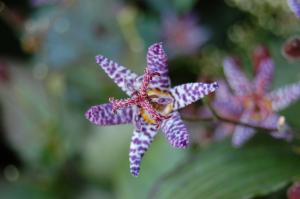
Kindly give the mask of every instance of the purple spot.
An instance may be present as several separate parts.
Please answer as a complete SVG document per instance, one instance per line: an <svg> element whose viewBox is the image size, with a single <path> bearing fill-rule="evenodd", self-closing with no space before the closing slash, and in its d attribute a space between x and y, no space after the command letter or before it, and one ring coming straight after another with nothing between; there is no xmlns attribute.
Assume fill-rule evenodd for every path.
<svg viewBox="0 0 300 199"><path fill-rule="evenodd" d="M135 138L133 141L133 143L138 145L142 143L141 142L138 138Z"/></svg>
<svg viewBox="0 0 300 199"><path fill-rule="evenodd" d="M146 141L141 142L144 143L142 144L149 145L149 142L145 140Z"/></svg>
<svg viewBox="0 0 300 199"><path fill-rule="evenodd" d="M182 96L184 101L186 102L187 100L186 95L184 93Z"/></svg>
<svg viewBox="0 0 300 199"><path fill-rule="evenodd" d="M131 156L130 159L133 161L137 159L139 157L135 156Z"/></svg>
<svg viewBox="0 0 300 199"><path fill-rule="evenodd" d="M147 148L140 146L140 148L139 146L137 150L141 152L143 152L147 150Z"/></svg>

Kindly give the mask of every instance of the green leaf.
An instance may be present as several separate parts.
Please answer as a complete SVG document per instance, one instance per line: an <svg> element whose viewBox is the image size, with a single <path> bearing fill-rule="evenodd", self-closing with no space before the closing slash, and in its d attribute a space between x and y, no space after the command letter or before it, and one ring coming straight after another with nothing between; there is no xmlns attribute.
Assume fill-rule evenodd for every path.
<svg viewBox="0 0 300 199"><path fill-rule="evenodd" d="M259 195L264 195L284 187L288 183L295 178L300 177L300 157L294 153L289 145L282 141L275 140L271 138L265 139L256 139L240 149L236 149L232 147L229 141L215 144L203 151L198 153L194 159L182 169L164 180L155 198L164 198L181 199L199 198L214 199L218 198L227 199L233 199L250 198Z"/></svg>
<svg viewBox="0 0 300 199"><path fill-rule="evenodd" d="M45 189L45 187L35 185L27 182L28 183L22 182L15 182L10 184L8 183L4 183L4 181L0 181L0 188L1 198L18 199L47 199L56 198L53 193L50 192Z"/></svg>

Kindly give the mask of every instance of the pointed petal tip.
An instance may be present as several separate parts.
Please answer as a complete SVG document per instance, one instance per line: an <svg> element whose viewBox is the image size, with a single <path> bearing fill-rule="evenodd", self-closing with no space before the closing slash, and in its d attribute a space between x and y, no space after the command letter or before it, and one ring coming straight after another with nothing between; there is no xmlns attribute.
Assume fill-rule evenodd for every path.
<svg viewBox="0 0 300 199"><path fill-rule="evenodd" d="M210 93L215 91L217 91L215 90L219 88L219 84L216 82L212 82L214 83L209 83L207 86L208 92Z"/></svg>
<svg viewBox="0 0 300 199"><path fill-rule="evenodd" d="M232 142L232 146L237 149L241 148L242 145L243 144L233 139Z"/></svg>
<svg viewBox="0 0 300 199"><path fill-rule="evenodd" d="M213 88L215 89L219 88L219 83L217 82L213 82L212 85Z"/></svg>
<svg viewBox="0 0 300 199"><path fill-rule="evenodd" d="M232 143L235 148L238 148L245 144L248 141L255 135L255 129L248 127L246 127L238 125L235 130L232 136ZM246 110L241 117L240 121L243 122L247 122L248 120L248 123L251 122L250 118L252 115L252 111Z"/></svg>
<svg viewBox="0 0 300 199"><path fill-rule="evenodd" d="M91 114L91 108L89 108L84 114L85 118L88 119L90 118Z"/></svg>
<svg viewBox="0 0 300 199"><path fill-rule="evenodd" d="M163 46L163 42L155 42L157 43L153 43L149 48L154 47L162 47Z"/></svg>
<svg viewBox="0 0 300 199"><path fill-rule="evenodd" d="M161 42L157 42L159 43L155 43L151 45L148 49L148 50L153 52L154 53L158 55L158 54L162 54L163 50L163 43Z"/></svg>
<svg viewBox="0 0 300 199"><path fill-rule="evenodd" d="M94 121L95 123L95 120L93 116L93 114L94 108L92 107L90 107L85 113L84 115L86 119L93 123Z"/></svg>
<svg viewBox="0 0 300 199"><path fill-rule="evenodd" d="M237 149L241 148L243 146L244 142L244 141L240 139L235 136L233 136L231 142L232 142L232 146Z"/></svg>
<svg viewBox="0 0 300 199"><path fill-rule="evenodd" d="M134 177L138 177L139 175L140 168L138 167L131 167L130 170L131 175Z"/></svg>
<svg viewBox="0 0 300 199"><path fill-rule="evenodd" d="M100 55L96 55L95 58L97 64L99 64L103 61L104 57L105 56Z"/></svg>

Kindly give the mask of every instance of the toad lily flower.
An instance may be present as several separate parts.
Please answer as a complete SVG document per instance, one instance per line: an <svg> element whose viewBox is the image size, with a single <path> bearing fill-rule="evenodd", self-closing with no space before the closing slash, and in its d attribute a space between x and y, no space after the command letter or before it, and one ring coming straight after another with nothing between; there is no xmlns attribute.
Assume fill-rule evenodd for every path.
<svg viewBox="0 0 300 199"><path fill-rule="evenodd" d="M136 177L139 173L141 160L157 132L160 128L173 147L178 148L186 148L189 142L189 137L186 126L181 119L177 110L202 98L215 90L218 86L216 82L212 83L189 83L171 88L167 65L167 58L161 43L156 43L149 47L147 55L147 67L143 76L139 76L128 69L100 55L95 58L97 62L107 74L130 98L120 100L110 99L110 103L93 106L86 112L85 116L91 122L98 125L111 125L133 123L135 127L131 141L129 153L130 169L132 175Z"/></svg>
<svg viewBox="0 0 300 199"><path fill-rule="evenodd" d="M291 139L291 135L287 126L283 123L284 119L277 114L276 112L283 109L300 98L300 83L289 85L269 93L267 91L271 83L274 66L268 51L265 47L259 47L254 52L254 63L256 74L252 84L247 78L245 74L240 69L238 62L233 58L229 57L224 60L224 73L233 92L233 94L231 94L225 83L220 82L220 88L217 93L216 98L213 105L223 117L229 117L230 119L239 120L242 122L271 129L279 129L270 133L273 137L280 138ZM235 127L232 140L234 146L240 146L255 134L255 129L240 125L236 126L232 125L232 127ZM227 125L225 129L230 129Z"/></svg>

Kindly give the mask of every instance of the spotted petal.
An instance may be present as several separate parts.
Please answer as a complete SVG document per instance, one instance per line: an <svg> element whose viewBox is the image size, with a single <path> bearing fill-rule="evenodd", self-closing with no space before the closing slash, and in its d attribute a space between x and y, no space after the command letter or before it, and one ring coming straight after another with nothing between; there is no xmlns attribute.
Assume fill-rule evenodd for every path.
<svg viewBox="0 0 300 199"><path fill-rule="evenodd" d="M259 63L258 69L256 77L254 81L255 87L256 92L261 93L265 93L268 89L271 84L272 80L273 70L274 72L274 66L273 61L269 58L265 59L262 59Z"/></svg>
<svg viewBox="0 0 300 199"><path fill-rule="evenodd" d="M126 107L122 109L119 110L115 113L112 112L112 106L110 103L106 104L105 104L93 106L85 113L85 117L92 123L96 124L97 125L109 125L124 124L131 123L133 118L133 108L131 107Z"/></svg>
<svg viewBox="0 0 300 199"><path fill-rule="evenodd" d="M189 137L186 126L185 125L181 119L179 113L176 111L175 111L171 113L171 117L163 122L162 126L162 130L164 134L168 140L171 145L176 148L186 148L188 145L189 141Z"/></svg>
<svg viewBox="0 0 300 199"><path fill-rule="evenodd" d="M186 106L196 101L214 91L218 88L218 86L217 82L213 82L215 83L191 83L185 84L178 86L175 87L170 90L171 93L174 98L174 110L177 110Z"/></svg>
<svg viewBox="0 0 300 199"><path fill-rule="evenodd" d="M237 125L232 138L232 142L235 147L239 147L242 145L252 137L253 137L255 133L255 129L239 125ZM246 110L241 117L240 121L246 123L253 124L256 123L252 121L251 116L253 113L253 111L251 110Z"/></svg>
<svg viewBox="0 0 300 199"><path fill-rule="evenodd" d="M147 64L149 69L154 72L158 72L160 75L161 76L154 77L151 83L155 85L156 89L157 88L165 89L170 87L170 80L168 75L167 60L167 55L166 55L162 46L162 43L155 43L148 48L147 59Z"/></svg>
<svg viewBox="0 0 300 199"><path fill-rule="evenodd" d="M243 95L251 92L251 86L249 81L243 72L239 69L239 65L238 65L236 60L234 60L234 58L229 57L225 59L224 60L223 64L224 66L224 72L230 86L237 95Z"/></svg>
<svg viewBox="0 0 300 199"><path fill-rule="evenodd" d="M130 171L133 176L138 176L140 170L140 166L142 158L145 152L148 150L149 146L153 140L154 136L157 134L157 130L158 130L156 125L151 125L147 123L146 123L138 114L134 116L135 118L135 130L134 130L130 146L129 157L130 167Z"/></svg>
<svg viewBox="0 0 300 199"><path fill-rule="evenodd" d="M284 87L277 90L273 91L267 95L268 97L272 102L272 107L274 111L279 111L285 108L300 98L300 83L296 83Z"/></svg>
<svg viewBox="0 0 300 199"><path fill-rule="evenodd" d="M138 75L132 72L128 69L109 59L101 55L97 55L99 56L96 56L96 60L97 64L99 64L111 79L128 95L130 96L134 91L132 90L134 82L138 76Z"/></svg>
<svg viewBox="0 0 300 199"><path fill-rule="evenodd" d="M296 17L300 19L300 1L298 0L288 0L288 4L290 8L294 13L296 16Z"/></svg>

